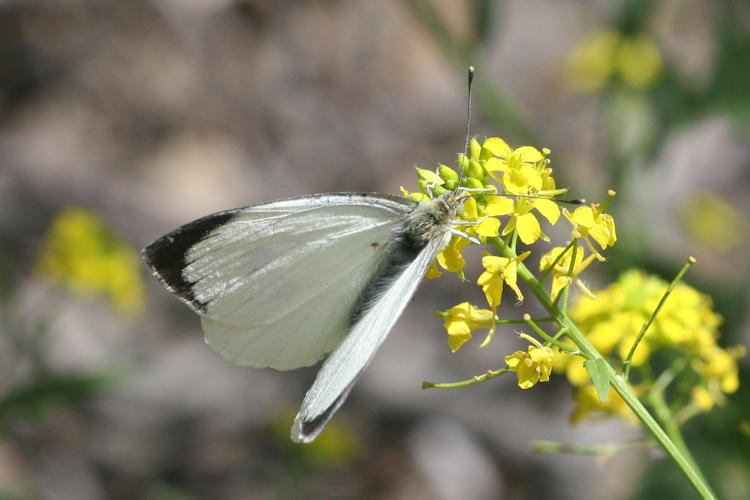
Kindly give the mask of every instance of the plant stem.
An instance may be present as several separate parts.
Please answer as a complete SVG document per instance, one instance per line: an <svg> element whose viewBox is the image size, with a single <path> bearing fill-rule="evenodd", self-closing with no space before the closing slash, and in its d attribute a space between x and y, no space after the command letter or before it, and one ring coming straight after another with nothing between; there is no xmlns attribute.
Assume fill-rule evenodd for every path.
<svg viewBox="0 0 750 500"><path fill-rule="evenodd" d="M589 359L603 359L609 375L610 384L621 397L679 468L702 499L715 499L716 497L690 457L680 449L643 405L624 378L616 372L578 328L576 324L552 302L541 284L525 265L518 263L518 274L526 283L551 316L555 317L557 321L563 328L567 328L567 335L578 347L583 355ZM511 259L516 257L515 252L510 248L499 238L488 238L487 242L494 245L504 256ZM678 433L678 441L682 440ZM679 443L684 447L684 442Z"/></svg>
<svg viewBox="0 0 750 500"><path fill-rule="evenodd" d="M632 345L628 354L623 364L623 376L626 381L628 380L630 368L632 363L632 359L637 347L668 297L690 267L695 261L694 257L689 257L688 261L683 266L666 290L660 300L657 306L654 310L649 318L647 319Z"/></svg>
<svg viewBox="0 0 750 500"><path fill-rule="evenodd" d="M446 383L436 383L425 381L421 384L423 389L434 388L439 388L443 389L464 387L485 381L510 371L508 368L502 368L504 369L493 370L489 370L485 373L474 377L470 379L462 381Z"/></svg>
<svg viewBox="0 0 750 500"><path fill-rule="evenodd" d="M563 443L541 440L531 442L530 446L532 451L542 453L564 453L584 455L611 456L618 453L634 448L654 446L654 441L650 438L644 438L616 443L597 443L593 444Z"/></svg>

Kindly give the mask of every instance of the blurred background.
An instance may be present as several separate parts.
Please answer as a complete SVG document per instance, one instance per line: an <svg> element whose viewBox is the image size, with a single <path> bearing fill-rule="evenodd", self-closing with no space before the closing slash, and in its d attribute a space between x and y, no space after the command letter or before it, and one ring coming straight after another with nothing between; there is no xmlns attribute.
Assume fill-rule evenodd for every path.
<svg viewBox="0 0 750 500"><path fill-rule="evenodd" d="M156 283L138 257L139 249L174 227L217 210L317 192L417 190L414 165L432 169L439 162L453 164L463 147L467 65L477 66L472 133L478 137L501 136L513 146L549 147L556 179L576 197L602 201L610 187L619 193L608 209L617 220L618 244L606 252L610 262L592 266L585 279L594 290L636 266L671 279L689 254L699 259L685 281L711 296L723 319L721 345L749 344L750 84L750 5L742 0L514 1L389 0L384 2L227 0L49 1L0 1L0 499L442 498L447 499L528 498L569 499L687 497L693 494L675 467L658 453L635 449L602 461L588 456L533 454L528 443L536 438L580 443L616 442L639 436L640 430L612 420L570 425L571 388L562 376L523 392L510 375L457 391L421 390L421 381L454 381L504 366L503 356L525 347L512 328L501 329L488 347L479 351L477 338L452 355L437 311L467 299L483 305L480 289L451 275L424 284L344 406L313 446L297 446L287 439L291 421L317 368L283 372L233 367L204 345L198 318ZM722 498L750 498L749 376L743 359L740 390L723 406L690 423L685 433L697 459ZM509 302L504 314L518 316L536 305L531 297L522 309ZM477 280L480 250L466 269L468 280Z"/></svg>

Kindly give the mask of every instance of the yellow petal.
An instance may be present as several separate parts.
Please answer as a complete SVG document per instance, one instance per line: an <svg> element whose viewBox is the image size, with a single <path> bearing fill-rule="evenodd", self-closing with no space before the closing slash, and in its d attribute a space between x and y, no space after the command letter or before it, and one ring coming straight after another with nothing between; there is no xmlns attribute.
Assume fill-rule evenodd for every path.
<svg viewBox="0 0 750 500"><path fill-rule="evenodd" d="M496 216L507 215L513 212L514 205L514 201L510 198L501 196L492 197L485 207L485 211L488 215L492 216Z"/></svg>
<svg viewBox="0 0 750 500"><path fill-rule="evenodd" d="M505 357L505 362L509 369L514 371L518 368L525 356L525 353L521 351L517 351L510 355Z"/></svg>
<svg viewBox="0 0 750 500"><path fill-rule="evenodd" d="M592 207L584 206L576 209L568 218L575 224L583 227L588 228L592 227L595 223L593 212L591 208Z"/></svg>
<svg viewBox="0 0 750 500"><path fill-rule="evenodd" d="M572 281L569 277L562 275L558 275L553 277L552 285L550 295L553 302L557 297L560 291Z"/></svg>
<svg viewBox="0 0 750 500"><path fill-rule="evenodd" d="M545 199L534 199L533 202L533 207L553 225L558 221L560 215L560 211L559 207L557 203L551 200Z"/></svg>
<svg viewBox="0 0 750 500"><path fill-rule="evenodd" d="M463 344L472 338L471 332L452 334L449 331L449 336L448 341L452 352L456 352Z"/></svg>
<svg viewBox="0 0 750 500"><path fill-rule="evenodd" d="M442 272L438 269L435 261L433 261L430 267L427 271L424 277L426 279L433 279L438 278L442 276Z"/></svg>
<svg viewBox="0 0 750 500"><path fill-rule="evenodd" d="M541 235L541 229L537 220L533 214L525 214L524 215L518 216L516 222L516 227L519 237L523 243L528 244L534 243Z"/></svg>
<svg viewBox="0 0 750 500"><path fill-rule="evenodd" d="M496 329L496 325L494 324L493 324L484 340L480 345L479 347L482 348L489 344L493 337Z"/></svg>
<svg viewBox="0 0 750 500"><path fill-rule="evenodd" d="M460 249L453 245L448 245L443 251L439 253L437 259L439 264L446 270L452 272L457 272L463 269L466 263L465 260L461 254Z"/></svg>
<svg viewBox="0 0 750 500"><path fill-rule="evenodd" d="M529 163L535 163L539 161L544 159L544 157L540 151L536 148L532 146L523 146L514 150L513 154L521 159L521 161Z"/></svg>
<svg viewBox="0 0 750 500"><path fill-rule="evenodd" d="M482 145L482 149L490 153L494 156L506 158L507 159L511 153L511 149L505 141L498 137L493 137L486 139Z"/></svg>
<svg viewBox="0 0 750 500"><path fill-rule="evenodd" d="M600 246L604 249L615 244L617 240L614 222L614 220L610 214L601 214L596 218L596 223L589 231L589 233Z"/></svg>
<svg viewBox="0 0 750 500"><path fill-rule="evenodd" d="M476 226L475 230L478 235L488 237L493 237L497 236L499 231L500 225L500 221L496 218L492 217L488 217Z"/></svg>
<svg viewBox="0 0 750 500"><path fill-rule="evenodd" d="M484 164L484 168L489 172L494 172L499 171L504 172L507 168L507 164L506 160L495 157L490 157Z"/></svg>
<svg viewBox="0 0 750 500"><path fill-rule="evenodd" d="M517 285L517 265L515 262L511 262L506 267L503 273L505 283L516 293L518 302L523 301L524 298L520 290Z"/></svg>
<svg viewBox="0 0 750 500"><path fill-rule="evenodd" d="M477 208L477 204L475 198L471 197L464 202L463 211L463 215L462 217L464 220L471 221L477 220L479 218Z"/></svg>
<svg viewBox="0 0 750 500"><path fill-rule="evenodd" d="M543 182L542 178L538 171L532 166L523 164L520 168L512 168L505 172L502 179L503 185L505 192L512 194L527 194L531 191L537 192L541 189Z"/></svg>

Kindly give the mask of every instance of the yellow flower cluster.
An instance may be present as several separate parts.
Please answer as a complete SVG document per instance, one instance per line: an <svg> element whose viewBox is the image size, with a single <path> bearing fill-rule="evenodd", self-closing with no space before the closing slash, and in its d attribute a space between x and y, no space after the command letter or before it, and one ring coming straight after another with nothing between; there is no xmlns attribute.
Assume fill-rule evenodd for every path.
<svg viewBox="0 0 750 500"><path fill-rule="evenodd" d="M89 211L79 208L69 208L60 212L54 220L47 234L41 251L36 262L37 274L64 285L77 295L86 296L97 293L105 293L113 307L121 313L138 313L143 307L143 287L140 272L140 261L132 247L121 240L107 228L101 219Z"/></svg>
<svg viewBox="0 0 750 500"><path fill-rule="evenodd" d="M588 35L584 41L569 53L565 62L565 76L569 87L578 92L592 92L602 89L616 76L628 86L636 90L645 90L653 86L662 74L662 58L658 47L653 38L644 34L629 36L610 30L598 30Z"/></svg>
<svg viewBox="0 0 750 500"><path fill-rule="evenodd" d="M690 371L699 381L691 393L694 405L702 411L707 411L716 403L724 402L723 394L735 392L738 387L738 370L736 360L745 354L741 346L724 350L716 344L721 317L713 311L710 298L681 282L674 289L655 318L632 358L632 365L642 380L637 389L645 393L650 386L651 362L658 351L660 361L673 360L673 366L682 366L684 371ZM582 296L571 309L569 314L599 352L622 363L626 358L639 332L658 304L668 285L664 280L633 270L625 273L607 289L596 292L596 299ZM573 414L573 420L578 421L588 414L617 415L632 419L624 403L614 392L603 404L599 403L595 390L583 365L583 358L560 352L555 358L555 372L565 372L571 383L578 387L576 397L578 405Z"/></svg>
<svg viewBox="0 0 750 500"><path fill-rule="evenodd" d="M549 150L526 146L513 149L504 140L493 136L481 144L475 139L471 140L467 158L462 154L457 158L463 175L445 165L440 165L436 172L417 168L420 192L410 193L402 188L404 195L419 201L425 201L447 190L466 189L469 194L464 204L459 228L467 237L455 235L426 274L426 278L436 278L442 275L441 269L456 273L464 280L463 270L466 263L462 255L462 250L474 241L486 242L490 238L501 238L515 250L518 239L523 244L530 245L540 239L550 241L541 228L540 217L554 225L560 220L561 210L554 197L564 194L567 190L557 188L549 164ZM487 345L493 336L498 319L496 312L501 303L504 287L512 290L520 303L524 297L517 283L517 268L531 253L526 251L513 258L498 256L486 253L482 261L484 269L477 281L484 293L489 309L480 309L466 302L440 313L444 318L450 346L454 352L471 338L471 330L488 328L489 332L480 347ZM563 249L555 249L543 259L543 263L555 264L552 287L554 296L595 258L604 260L591 244L592 239L603 249L617 241L612 216L604 213L606 202L602 205L580 206L572 213L561 211L572 226L572 238L586 242L593 255L584 259L582 247L575 252L576 265L571 274L569 263L573 253L568 252L558 259Z"/></svg>

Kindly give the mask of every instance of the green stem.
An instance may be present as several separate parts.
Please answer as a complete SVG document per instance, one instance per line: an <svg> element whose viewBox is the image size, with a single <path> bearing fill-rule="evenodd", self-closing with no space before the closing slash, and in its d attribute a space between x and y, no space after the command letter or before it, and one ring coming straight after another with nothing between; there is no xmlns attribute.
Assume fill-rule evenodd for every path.
<svg viewBox="0 0 750 500"><path fill-rule="evenodd" d="M667 288L656 307L649 318L647 319L632 345L630 350L623 364L623 376L626 381L628 380L630 368L635 351L645 334L668 297L677 284L682 278L689 268L695 261L694 257L689 257L687 261Z"/></svg>
<svg viewBox="0 0 750 500"><path fill-rule="evenodd" d="M559 262L565 255L573 246L573 245L577 243L577 240L572 240L565 248L562 252L560 252L553 262L549 267L543 274L539 280L542 285L546 280L551 272L555 269L555 267Z"/></svg>
<svg viewBox="0 0 750 500"><path fill-rule="evenodd" d="M557 321L562 327L568 329L567 335L579 348L582 354L591 360L603 359L609 376L610 384L621 397L682 472L699 495L704 499L715 499L716 497L698 470L691 458L681 450L643 405L624 378L619 374L612 367L583 334L574 322L556 306L552 302L541 284L525 265L518 264L518 275L524 280L543 306ZM493 244L507 258L516 258L515 253L498 238L487 238L488 243Z"/></svg>
<svg viewBox="0 0 750 500"><path fill-rule="evenodd" d="M470 379L456 382L444 383L436 383L425 381L422 384L422 389L435 388L447 389L463 387L476 384L496 377L510 371L507 367L502 369L494 370L489 370L485 373L474 377Z"/></svg>
<svg viewBox="0 0 750 500"><path fill-rule="evenodd" d="M575 268L576 260L578 249L578 239L573 239L572 252L571 259L567 275L570 281L565 287L563 291L562 290L563 296L562 302L563 300L562 310L564 314L567 314L568 308L568 300L570 288L573 281L573 277Z"/></svg>
<svg viewBox="0 0 750 500"><path fill-rule="evenodd" d="M647 394L648 401L652 407L657 418L665 430L667 434L690 463L702 480L705 482L705 477L703 477L699 468L688 448L685 442L676 420L666 401L662 392L652 386L652 388Z"/></svg>
<svg viewBox="0 0 750 500"><path fill-rule="evenodd" d="M526 314L524 318L529 326L548 343L554 345L560 349L568 353L573 353L577 351L577 349L570 346L566 345L561 342L555 337L550 336L540 328L536 324L531 318L530 314Z"/></svg>
<svg viewBox="0 0 750 500"><path fill-rule="evenodd" d="M652 438L646 438L614 443L579 444L577 443L561 443L553 441L546 441L542 440L530 442L531 451L543 453L563 453L585 455L610 456L634 448L653 446L655 444Z"/></svg>
<svg viewBox="0 0 750 500"><path fill-rule="evenodd" d="M514 319L512 320L508 319L504 320L500 319L497 319L493 322L498 325L503 324L525 324L528 322L524 319ZM547 322L551 322L555 321L554 318L548 317L544 317L546 318L541 318L534 320L538 323Z"/></svg>

